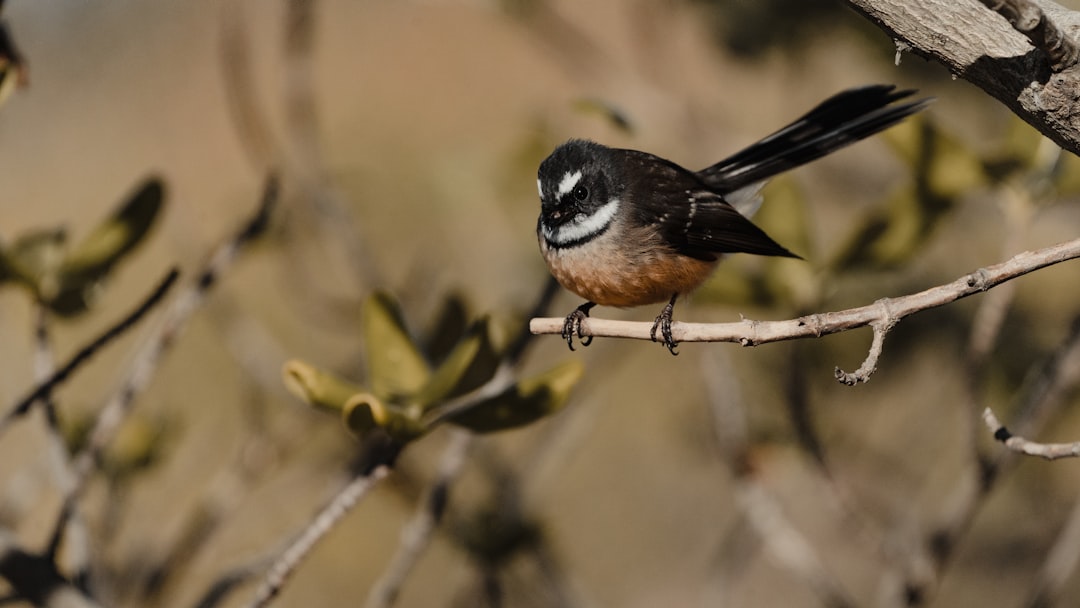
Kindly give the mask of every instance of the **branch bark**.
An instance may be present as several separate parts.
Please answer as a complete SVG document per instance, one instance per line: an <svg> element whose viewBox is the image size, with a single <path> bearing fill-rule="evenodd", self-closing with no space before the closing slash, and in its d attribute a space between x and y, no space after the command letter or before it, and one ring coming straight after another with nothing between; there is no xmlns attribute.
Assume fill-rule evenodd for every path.
<svg viewBox="0 0 1080 608"><path fill-rule="evenodd" d="M1003 103L1024 120L1065 149L1080 155L1080 70L1076 66L1076 38L1070 34L1080 28L1080 15L1048 0L983 0L986 5L978 0L848 0L849 5L880 28L906 50L944 65L955 75L969 81ZM1017 6L1027 18L1015 20L1018 29L1013 28L1005 14ZM1042 48L1033 47L1033 40Z"/></svg>
<svg viewBox="0 0 1080 608"><path fill-rule="evenodd" d="M1080 238L1038 250L1023 252L1004 262L976 270L951 282L909 295L879 300L873 304L845 310L815 314L789 320L773 321L742 320L738 322L713 324L672 322L672 335L676 342L733 342L748 346L793 339L817 337L871 325L887 329L911 314L937 307L986 290L1035 270L1080 257ZM587 318L581 322L581 335L649 340L653 323ZM565 320L561 318L533 318L529 329L535 334L562 334Z"/></svg>

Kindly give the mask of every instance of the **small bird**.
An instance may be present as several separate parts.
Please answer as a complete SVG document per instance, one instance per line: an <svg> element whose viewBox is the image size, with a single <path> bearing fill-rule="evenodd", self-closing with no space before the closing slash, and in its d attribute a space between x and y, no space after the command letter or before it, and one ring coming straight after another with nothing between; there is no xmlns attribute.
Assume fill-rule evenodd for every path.
<svg viewBox="0 0 1080 608"><path fill-rule="evenodd" d="M786 127L722 161L696 172L654 155L636 150L612 148L583 139L572 139L557 147L538 167L538 184L541 206L537 229L540 250L551 272L563 287L588 300L567 316L561 333L572 351L575 333L585 347L592 341L581 333L581 323L595 305L630 307L668 301L655 320L650 335L654 342L658 336L672 354L678 354L671 330L673 307L679 295L692 291L707 279L724 253L740 252L768 256L799 257L781 246L748 219L761 204L760 189L768 178L816 159L887 128L925 107L932 99L893 103L913 95L913 90L897 90L891 85L873 85L843 91L829 98Z"/></svg>

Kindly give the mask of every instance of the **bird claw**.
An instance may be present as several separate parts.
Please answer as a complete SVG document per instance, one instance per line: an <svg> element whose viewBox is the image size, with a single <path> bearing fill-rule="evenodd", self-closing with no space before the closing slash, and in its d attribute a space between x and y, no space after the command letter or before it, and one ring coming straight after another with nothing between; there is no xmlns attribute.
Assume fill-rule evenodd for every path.
<svg viewBox="0 0 1080 608"><path fill-rule="evenodd" d="M674 296L656 318L650 332L650 339L657 343L657 332L660 331L661 342L669 351L674 356L679 355L675 348L679 345L674 339L672 333L672 318L675 299Z"/></svg>
<svg viewBox="0 0 1080 608"><path fill-rule="evenodd" d="M593 336L585 336L582 332L582 321L589 316L589 311L596 305L590 301L578 307L565 318L562 334L563 339L567 341L568 346L571 351L575 350L573 343L574 336L576 335L582 346L586 347L590 345L593 339Z"/></svg>

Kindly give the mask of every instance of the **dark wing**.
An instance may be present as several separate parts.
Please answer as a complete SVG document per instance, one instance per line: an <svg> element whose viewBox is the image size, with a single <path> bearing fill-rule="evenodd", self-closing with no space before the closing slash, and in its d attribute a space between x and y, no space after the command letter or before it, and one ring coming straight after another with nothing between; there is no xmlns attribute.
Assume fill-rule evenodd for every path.
<svg viewBox="0 0 1080 608"><path fill-rule="evenodd" d="M915 91L909 90L896 91L894 85L872 85L841 92L827 99L803 116L784 128L726 159L698 172L697 176L710 188L722 192L729 192L763 180L816 159L885 129L925 107L933 99L926 99L890 106L894 102L909 96Z"/></svg>
<svg viewBox="0 0 1080 608"><path fill-rule="evenodd" d="M780 245L723 199L722 195L711 191L691 172L669 161L643 152L627 151L627 176L634 183L626 190L636 195L631 208L639 225L654 226L665 242L679 253L702 260L714 260L719 254L738 252L772 256L799 257Z"/></svg>

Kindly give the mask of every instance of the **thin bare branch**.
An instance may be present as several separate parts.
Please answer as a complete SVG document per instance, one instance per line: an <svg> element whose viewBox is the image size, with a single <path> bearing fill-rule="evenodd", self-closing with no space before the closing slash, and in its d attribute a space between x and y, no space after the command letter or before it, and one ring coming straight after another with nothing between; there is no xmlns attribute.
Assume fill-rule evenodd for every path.
<svg viewBox="0 0 1080 608"><path fill-rule="evenodd" d="M367 494L377 483L389 474L390 468L387 464L377 465L369 474L357 476L338 493L327 506L320 511L297 539L286 548L270 568L263 582L257 590L254 599L248 604L249 608L257 608L269 605L315 545L341 521Z"/></svg>
<svg viewBox="0 0 1080 608"><path fill-rule="evenodd" d="M1038 250L1023 252L1004 262L976 270L953 281L914 294L880 300L870 305L839 311L814 314L783 321L761 321L746 319L738 322L713 324L676 322L672 323L672 334L676 342L732 342L747 346L803 338L813 338L875 324L890 327L909 315L948 304L962 298L988 290L1000 284L1042 268L1080 257L1080 238ZM636 322L591 318L581 321L582 336L623 338L650 340L651 322ZM534 318L529 325L534 334L562 335L564 323L563 318Z"/></svg>
<svg viewBox="0 0 1080 608"><path fill-rule="evenodd" d="M402 530L399 546L387 569L372 587L365 604L368 608L388 608L394 604L404 582L426 548L445 511L450 487L464 466L473 435L463 430L453 429L448 445L441 456L439 469L435 479L427 491L412 519Z"/></svg>
<svg viewBox="0 0 1080 608"><path fill-rule="evenodd" d="M0 422L0 429L5 429L14 419L26 414L35 403L49 398L53 390L67 379L81 365L87 361L103 347L132 327L161 301L175 282L179 275L179 270L172 269L145 300L135 309L91 342L78 351L66 364L58 369L46 380L38 385L31 393L16 404Z"/></svg>
<svg viewBox="0 0 1080 608"><path fill-rule="evenodd" d="M983 413L983 421L996 439L1012 451L1027 455L1040 457L1049 460L1055 460L1061 458L1080 456L1080 441L1068 443L1039 443L1011 434L998 420L990 408L986 408Z"/></svg>

